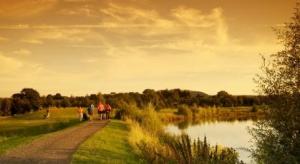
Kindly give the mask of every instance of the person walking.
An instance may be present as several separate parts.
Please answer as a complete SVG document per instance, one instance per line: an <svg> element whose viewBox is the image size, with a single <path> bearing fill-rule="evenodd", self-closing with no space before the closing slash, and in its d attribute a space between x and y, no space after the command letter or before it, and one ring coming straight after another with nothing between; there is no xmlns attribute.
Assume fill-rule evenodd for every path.
<svg viewBox="0 0 300 164"><path fill-rule="evenodd" d="M88 114L89 116L89 120L92 120L94 108L94 106L92 103L87 109Z"/></svg>
<svg viewBox="0 0 300 164"><path fill-rule="evenodd" d="M104 119L105 110L104 106L100 101L97 107L99 116L100 116L100 120Z"/></svg>
<svg viewBox="0 0 300 164"><path fill-rule="evenodd" d="M46 110L46 114L44 116L45 120L46 119L50 118L50 111L49 106Z"/></svg>
<svg viewBox="0 0 300 164"><path fill-rule="evenodd" d="M105 106L106 118L106 119L110 119L111 106L107 103Z"/></svg>
<svg viewBox="0 0 300 164"><path fill-rule="evenodd" d="M83 119L83 111L82 107L79 107L78 112L79 116L79 120L82 121Z"/></svg>

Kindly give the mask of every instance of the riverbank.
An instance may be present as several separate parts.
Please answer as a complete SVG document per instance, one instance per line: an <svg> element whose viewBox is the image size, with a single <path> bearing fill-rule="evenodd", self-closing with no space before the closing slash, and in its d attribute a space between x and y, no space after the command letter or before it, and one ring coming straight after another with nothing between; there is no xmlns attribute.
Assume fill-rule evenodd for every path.
<svg viewBox="0 0 300 164"><path fill-rule="evenodd" d="M224 121L245 120L249 120L247 119L256 120L262 119L265 117L265 113L263 109L258 107L252 108L254 107L198 107L194 109L188 108L182 113L180 113L178 109L161 109L158 113L158 114L162 121L167 123L170 122L177 122L189 120L193 120L194 122L209 121Z"/></svg>
<svg viewBox="0 0 300 164"><path fill-rule="evenodd" d="M124 113L125 115L121 118L124 118L129 126L130 130L129 134L129 142L135 152L148 163L165 163L168 161L167 163L197 163L201 162L206 163L239 163L238 159L238 155L234 149L226 147L221 147L217 145L211 145L207 142L205 137L202 141L198 138L197 140L193 140L188 136L184 134L178 136L174 136L169 134L165 132L164 128L164 124L159 116L157 111L155 111L153 106L150 105L146 108L137 110L135 106L128 106Z"/></svg>

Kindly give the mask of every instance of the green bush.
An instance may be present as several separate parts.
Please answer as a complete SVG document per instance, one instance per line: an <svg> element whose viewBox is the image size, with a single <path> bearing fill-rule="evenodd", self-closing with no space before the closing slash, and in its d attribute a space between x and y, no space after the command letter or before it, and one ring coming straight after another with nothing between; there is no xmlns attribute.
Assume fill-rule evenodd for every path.
<svg viewBox="0 0 300 164"><path fill-rule="evenodd" d="M193 113L191 109L186 105L181 105L178 107L178 111L177 114L182 115L183 115L188 119L194 118L193 117Z"/></svg>

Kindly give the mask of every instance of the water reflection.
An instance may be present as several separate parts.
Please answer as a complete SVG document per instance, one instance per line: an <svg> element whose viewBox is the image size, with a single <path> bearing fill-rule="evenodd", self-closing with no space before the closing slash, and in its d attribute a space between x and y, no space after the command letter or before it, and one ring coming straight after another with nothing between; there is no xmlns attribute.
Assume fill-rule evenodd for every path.
<svg viewBox="0 0 300 164"><path fill-rule="evenodd" d="M214 119L215 120L195 121L190 122L186 121L177 123L173 123L166 126L166 131L176 135L178 135L184 132L189 135L193 139L201 138L201 140L206 136L209 143L213 145L217 144L222 145L236 149L239 154L241 160L247 163L253 163L250 158L250 153L248 150L250 147L250 141L252 136L249 133L247 129L253 127L254 120L239 120L221 121Z"/></svg>

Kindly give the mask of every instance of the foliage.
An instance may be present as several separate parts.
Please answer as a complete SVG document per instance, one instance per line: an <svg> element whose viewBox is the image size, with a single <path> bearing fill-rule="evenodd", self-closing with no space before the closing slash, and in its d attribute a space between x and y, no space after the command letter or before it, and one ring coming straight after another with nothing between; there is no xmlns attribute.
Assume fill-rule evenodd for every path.
<svg viewBox="0 0 300 164"><path fill-rule="evenodd" d="M153 106L151 105L153 104L149 104L147 108L142 112L142 120L141 118L140 122L142 126L142 127L155 134L160 133L162 130L162 124L161 120L158 115L156 111L155 111Z"/></svg>
<svg viewBox="0 0 300 164"><path fill-rule="evenodd" d="M187 106L186 105L182 105L178 107L178 111L177 114L183 115L188 119L192 119L193 117L193 113L191 109Z"/></svg>
<svg viewBox="0 0 300 164"><path fill-rule="evenodd" d="M13 95L12 97L11 114L16 114L29 112L38 110L40 107L40 97L39 93L35 90L30 88L24 88L21 92Z"/></svg>
<svg viewBox="0 0 300 164"><path fill-rule="evenodd" d="M133 119L137 117L128 117L127 122L130 128L129 142L137 153L144 159L149 163L185 163L189 164L196 163L238 163L238 158L237 154L233 149L229 148L218 149L218 146L216 146L213 152L211 147L207 144L206 139L203 142L199 140L192 142L190 138L186 134L179 137L167 135L161 128L162 124L157 113L150 104L147 109L140 109L143 119ZM183 109L184 112L187 108L192 116L192 111L185 106Z"/></svg>
<svg viewBox="0 0 300 164"><path fill-rule="evenodd" d="M1 102L0 111L0 116L3 116L10 115L11 110L10 112L11 106L11 100L7 98L5 100L4 98Z"/></svg>
<svg viewBox="0 0 300 164"><path fill-rule="evenodd" d="M268 118L266 121L260 122L252 132L255 138L256 149L253 150L253 155L259 163L300 163L300 137L299 133L300 127L300 50L300 7L298 3L290 23L286 23L283 29L278 29L278 38L284 46L284 49L272 55L268 64L265 60L262 69L263 73L257 76L256 80L261 93L268 96L270 108L268 114Z"/></svg>
<svg viewBox="0 0 300 164"><path fill-rule="evenodd" d="M123 101L120 101L119 104L123 107L115 109L115 117L116 119L120 119L124 120L128 118L135 120L140 120L142 118L140 113L140 109L134 104L128 104Z"/></svg>
<svg viewBox="0 0 300 164"><path fill-rule="evenodd" d="M198 137L198 139L192 142L192 141L188 135L184 134L181 135L176 137L172 136L166 137L165 142L171 150L178 163L195 164L201 164L201 163L205 164L209 163L214 164L216 163L233 164L239 163L238 159L238 155L234 149L230 148L219 148L217 144L214 148L214 149L208 144L205 137L203 143Z"/></svg>
<svg viewBox="0 0 300 164"><path fill-rule="evenodd" d="M148 104L152 104L155 110L160 110L166 108L180 108L180 106L185 105L192 109L193 115L199 111L195 110L198 106L204 107L214 107L212 106L221 107L246 106L260 105L268 102L265 96L234 96L224 91L217 92L217 95L211 96L202 92L176 89L168 90L162 90L156 91L151 89L147 89L142 93L131 92L127 93L94 94L83 96L69 96L71 97L64 96L59 93L53 95L49 94L46 96L42 96L39 98L38 92L32 89L28 89L24 88L21 93L14 94L11 99L12 103L12 106L6 115L24 113L36 110L41 107L45 108L54 107L60 108L61 107L87 107L92 104L97 105L101 100L101 102L110 104L112 108L116 109L116 115L119 119L123 112L127 113L128 106L135 106L138 108L147 108ZM24 96L32 93L35 93L35 96Z"/></svg>
<svg viewBox="0 0 300 164"><path fill-rule="evenodd" d="M258 110L256 105L253 105L251 109L251 112L257 112Z"/></svg>

